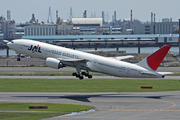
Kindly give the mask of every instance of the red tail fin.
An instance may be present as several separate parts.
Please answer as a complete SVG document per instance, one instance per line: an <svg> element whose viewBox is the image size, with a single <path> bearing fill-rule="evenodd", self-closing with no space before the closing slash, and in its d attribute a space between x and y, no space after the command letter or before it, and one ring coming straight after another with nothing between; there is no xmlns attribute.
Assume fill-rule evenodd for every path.
<svg viewBox="0 0 180 120"><path fill-rule="evenodd" d="M147 61L150 68L154 70L156 70L164 58L171 47L167 45L164 46L160 49L154 53L147 57Z"/></svg>
<svg viewBox="0 0 180 120"><path fill-rule="evenodd" d="M171 47L167 45L164 46L149 56L138 63L136 64L138 65L145 68L155 70L156 72L156 70L164 58Z"/></svg>

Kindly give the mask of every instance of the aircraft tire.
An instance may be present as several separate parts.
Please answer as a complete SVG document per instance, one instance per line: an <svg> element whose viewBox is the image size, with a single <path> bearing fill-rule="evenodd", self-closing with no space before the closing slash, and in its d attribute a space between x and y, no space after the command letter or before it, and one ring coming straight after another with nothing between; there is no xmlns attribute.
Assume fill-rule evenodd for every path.
<svg viewBox="0 0 180 120"><path fill-rule="evenodd" d="M87 73L85 73L85 76L88 77L90 75Z"/></svg>
<svg viewBox="0 0 180 120"><path fill-rule="evenodd" d="M72 73L72 76L76 76L78 74L76 73Z"/></svg>
<svg viewBox="0 0 180 120"><path fill-rule="evenodd" d="M78 74L77 73L76 78L80 78L80 74Z"/></svg>
<svg viewBox="0 0 180 120"><path fill-rule="evenodd" d="M80 76L79 79L84 79L84 77L82 76Z"/></svg>
<svg viewBox="0 0 180 120"><path fill-rule="evenodd" d="M17 57L17 61L20 61L22 59L18 58Z"/></svg>
<svg viewBox="0 0 180 120"><path fill-rule="evenodd" d="M91 77L92 79L92 75L88 75L89 80Z"/></svg>
<svg viewBox="0 0 180 120"><path fill-rule="evenodd" d="M85 72L81 72L82 76L83 75L87 74Z"/></svg>

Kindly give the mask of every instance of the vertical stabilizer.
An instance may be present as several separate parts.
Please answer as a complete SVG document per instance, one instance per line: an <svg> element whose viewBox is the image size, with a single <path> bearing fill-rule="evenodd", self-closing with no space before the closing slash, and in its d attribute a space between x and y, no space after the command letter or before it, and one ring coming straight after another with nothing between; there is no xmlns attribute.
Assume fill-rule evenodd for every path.
<svg viewBox="0 0 180 120"><path fill-rule="evenodd" d="M168 52L171 47L167 45L164 46L149 56L144 59L138 63L136 64L138 65L145 68L155 70L156 71L158 67Z"/></svg>

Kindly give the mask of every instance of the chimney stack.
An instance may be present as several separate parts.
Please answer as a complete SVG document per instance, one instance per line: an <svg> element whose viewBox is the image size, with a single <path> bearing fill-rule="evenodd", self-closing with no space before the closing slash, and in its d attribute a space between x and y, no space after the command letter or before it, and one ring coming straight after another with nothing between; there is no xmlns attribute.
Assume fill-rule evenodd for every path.
<svg viewBox="0 0 180 120"><path fill-rule="evenodd" d="M131 23L132 21L132 9L131 11Z"/></svg>

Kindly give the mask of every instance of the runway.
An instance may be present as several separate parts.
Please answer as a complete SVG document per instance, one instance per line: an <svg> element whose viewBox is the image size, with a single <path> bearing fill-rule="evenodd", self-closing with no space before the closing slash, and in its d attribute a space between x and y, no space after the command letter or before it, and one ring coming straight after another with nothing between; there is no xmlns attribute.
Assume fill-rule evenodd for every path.
<svg viewBox="0 0 180 120"><path fill-rule="evenodd" d="M48 103L63 103L80 104L93 106L93 108L97 111L83 115L82 115L67 117L57 117L45 119L46 120L165 120L163 119L170 120L179 120L180 118L180 91L175 91L177 92L157 92L135 93L14 93L1 92L0 95L0 102L18 102Z"/></svg>
<svg viewBox="0 0 180 120"><path fill-rule="evenodd" d="M0 76L0 79L79 79L74 76ZM92 80L93 79L167 79L176 80L180 80L180 76L165 76L165 78L126 78L120 77L106 76L93 76ZM84 77L84 79L88 79L90 78Z"/></svg>
<svg viewBox="0 0 180 120"><path fill-rule="evenodd" d="M77 70L74 68L70 67L66 67L59 69L55 69L47 67L0 67L0 71L4 71L2 72L8 71L6 72L15 71L29 72L42 71L70 71L74 72ZM180 71L180 67L160 67L156 70L159 72L176 72Z"/></svg>

